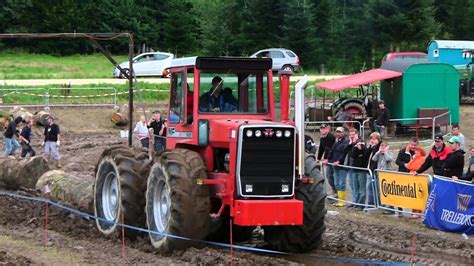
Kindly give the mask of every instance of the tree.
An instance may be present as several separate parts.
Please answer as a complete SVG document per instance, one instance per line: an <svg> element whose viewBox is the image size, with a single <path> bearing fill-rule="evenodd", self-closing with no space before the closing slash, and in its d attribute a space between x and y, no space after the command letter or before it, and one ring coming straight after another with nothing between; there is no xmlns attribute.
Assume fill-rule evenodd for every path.
<svg viewBox="0 0 474 266"><path fill-rule="evenodd" d="M291 0L287 2L287 12L285 12L283 29L285 44L287 47L295 51L299 56L301 60L301 65L310 67L314 65L316 61L316 57L315 48L317 47L314 27L312 25L313 17L310 11L311 9L311 3L301 0Z"/></svg>
<svg viewBox="0 0 474 266"><path fill-rule="evenodd" d="M170 0L161 3L165 6L163 14L164 19L162 25L163 44L171 52L177 55L186 55L197 50L196 36L197 22L195 16L195 11L191 2L184 0Z"/></svg>

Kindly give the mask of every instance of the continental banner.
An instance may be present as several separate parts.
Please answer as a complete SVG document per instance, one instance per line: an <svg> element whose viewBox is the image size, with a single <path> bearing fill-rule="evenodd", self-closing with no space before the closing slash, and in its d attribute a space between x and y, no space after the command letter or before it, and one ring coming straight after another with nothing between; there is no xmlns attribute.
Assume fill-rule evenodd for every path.
<svg viewBox="0 0 474 266"><path fill-rule="evenodd" d="M429 227L445 231L460 233L464 233L468 235L474 235L474 185L458 181L454 181L450 179L434 176L433 178L432 187L426 210L424 223Z"/></svg>
<svg viewBox="0 0 474 266"><path fill-rule="evenodd" d="M428 175L414 175L406 173L387 171L377 171L378 175L379 195L381 204L390 206L420 210L424 210L425 209L429 194L429 190Z"/></svg>

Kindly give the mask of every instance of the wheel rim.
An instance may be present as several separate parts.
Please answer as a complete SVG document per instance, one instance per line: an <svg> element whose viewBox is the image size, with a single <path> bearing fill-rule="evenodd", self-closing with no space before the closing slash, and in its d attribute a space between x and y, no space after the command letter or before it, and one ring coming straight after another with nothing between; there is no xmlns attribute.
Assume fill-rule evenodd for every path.
<svg viewBox="0 0 474 266"><path fill-rule="evenodd" d="M286 66L282 69L285 70L293 70L292 67L288 66Z"/></svg>
<svg viewBox="0 0 474 266"><path fill-rule="evenodd" d="M164 232L168 224L169 212L169 198L167 184L162 180L160 180L154 191L153 204L153 210L155 225L156 229L160 232Z"/></svg>
<svg viewBox="0 0 474 266"><path fill-rule="evenodd" d="M104 185L102 191L102 209L104 214L104 218L108 221L115 221L118 216L119 198L119 189L118 178L114 172L109 172L105 178Z"/></svg>

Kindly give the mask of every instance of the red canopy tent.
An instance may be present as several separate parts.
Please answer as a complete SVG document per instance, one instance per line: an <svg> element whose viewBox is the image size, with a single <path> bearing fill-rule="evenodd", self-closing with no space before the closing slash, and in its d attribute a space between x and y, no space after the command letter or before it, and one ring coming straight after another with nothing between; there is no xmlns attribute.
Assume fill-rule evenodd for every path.
<svg viewBox="0 0 474 266"><path fill-rule="evenodd" d="M328 81L318 83L315 85L319 88L329 90L335 92L354 87L382 80L389 79L402 76L402 73L383 69L373 69L368 71L363 72L340 78Z"/></svg>

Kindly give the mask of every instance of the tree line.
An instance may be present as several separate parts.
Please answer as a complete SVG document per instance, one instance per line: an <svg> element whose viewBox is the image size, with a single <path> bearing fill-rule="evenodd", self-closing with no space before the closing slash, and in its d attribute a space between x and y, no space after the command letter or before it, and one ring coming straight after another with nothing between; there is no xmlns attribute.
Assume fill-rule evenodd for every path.
<svg viewBox="0 0 474 266"><path fill-rule="evenodd" d="M3 0L0 9L0 32L6 33L97 32L133 32L137 50L145 45L155 50L171 52L179 56L199 55L216 56L247 56L262 48L281 47L290 49L297 53L304 68L319 71L348 73L378 66L382 55L391 51L425 51L430 40L437 39L470 40L474 38L474 0L245 0L169 0L165 1L143 0ZM85 40L17 40L0 41L0 49L21 49L27 52L61 55L96 52L95 48ZM103 43L109 51L118 54L126 54L128 49L127 40L116 40Z"/></svg>

